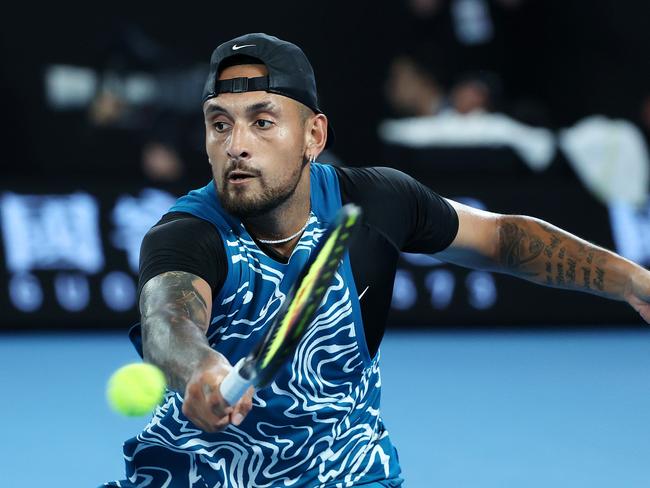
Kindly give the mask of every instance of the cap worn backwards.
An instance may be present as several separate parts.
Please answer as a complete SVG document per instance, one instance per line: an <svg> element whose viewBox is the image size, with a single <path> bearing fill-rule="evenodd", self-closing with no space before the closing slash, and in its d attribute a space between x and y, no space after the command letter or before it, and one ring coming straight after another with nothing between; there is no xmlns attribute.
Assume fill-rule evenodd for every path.
<svg viewBox="0 0 650 488"><path fill-rule="evenodd" d="M252 91L266 91L291 98L308 107L316 113L324 113L319 109L315 77L312 67L303 51L294 44L263 33L250 33L223 43L216 48L211 57L209 74L204 87L202 102L215 97L222 93L238 93ZM226 59L240 55L244 55L258 59L267 67L268 76L250 78L245 77L219 80L220 66ZM334 141L334 134L330 124L328 124L328 138L326 147L330 147Z"/></svg>

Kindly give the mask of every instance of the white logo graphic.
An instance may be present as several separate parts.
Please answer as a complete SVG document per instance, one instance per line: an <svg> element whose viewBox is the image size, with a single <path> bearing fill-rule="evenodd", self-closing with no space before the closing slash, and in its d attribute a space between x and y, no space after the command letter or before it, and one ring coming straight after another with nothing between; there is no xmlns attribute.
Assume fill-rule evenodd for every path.
<svg viewBox="0 0 650 488"><path fill-rule="evenodd" d="M7 267L12 274L35 270L62 269L71 270L79 270L89 273L99 272L103 267L104 263L99 226L98 204L92 195L81 193L58 195L22 195L11 193L5 193L0 196L0 212Z"/></svg>
<svg viewBox="0 0 650 488"><path fill-rule="evenodd" d="M358 299L360 301L368 290L369 289L369 285L368 285L359 296Z"/></svg>
<svg viewBox="0 0 650 488"><path fill-rule="evenodd" d="M112 221L115 226L112 236L112 242L114 246L127 252L129 265L134 272L138 271L140 245L145 234L175 202L175 197L165 191L148 188L144 188L138 197L127 195L120 195L112 212Z"/></svg>
<svg viewBox="0 0 650 488"><path fill-rule="evenodd" d="M246 45L237 46L236 44L232 46L232 50L234 51L247 47L251 47L256 46L252 44Z"/></svg>
<svg viewBox="0 0 650 488"><path fill-rule="evenodd" d="M84 275L77 273L58 273L54 280L54 284L57 300L62 308L70 312L78 312L86 308L90 300L90 292L87 279Z"/></svg>
<svg viewBox="0 0 650 488"><path fill-rule="evenodd" d="M495 282L491 274L483 271L473 271L466 276L466 287L469 294L468 301L473 308L480 310L485 310L493 307L497 300L497 291Z"/></svg>
<svg viewBox="0 0 650 488"><path fill-rule="evenodd" d="M446 269L437 269L427 274L425 281L425 285L430 293L429 299L433 308L440 310L448 308L452 301L456 284L456 279L453 273Z"/></svg>
<svg viewBox="0 0 650 488"><path fill-rule="evenodd" d="M108 273L102 281L102 294L106 303L109 308L118 312L126 311L130 309L134 306L136 299L136 288L132 278L126 273L119 271Z"/></svg>
<svg viewBox="0 0 650 488"><path fill-rule="evenodd" d="M43 299L43 292L40 283L36 277L29 273L17 273L10 279L9 286L10 298L15 307L24 312L34 312L42 305Z"/></svg>
<svg viewBox="0 0 650 488"><path fill-rule="evenodd" d="M397 269L395 277L391 306L393 308L399 310L406 310L412 307L417 300L417 289L412 274L408 271L401 269Z"/></svg>

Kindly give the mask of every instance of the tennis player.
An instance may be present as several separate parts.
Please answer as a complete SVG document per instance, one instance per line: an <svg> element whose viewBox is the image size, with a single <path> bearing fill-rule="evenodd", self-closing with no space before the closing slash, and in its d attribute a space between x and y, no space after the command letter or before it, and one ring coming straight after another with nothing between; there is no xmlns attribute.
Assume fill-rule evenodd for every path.
<svg viewBox="0 0 650 488"><path fill-rule="evenodd" d="M436 254L441 259L468 267L504 272L544 285L588 292L629 303L647 320L650 315L650 275L644 268L533 217L491 214L447 200L403 173L389 168L338 168L314 161L334 138L326 116L319 109L313 69L302 51L295 45L264 34L249 34L223 43L214 51L203 97L206 145L214 180L180 199L145 236L141 249L140 290L141 327L132 330L132 338L144 359L163 368L169 383L168 393L144 431L124 444L127 479L105 485L127 487L399 487L402 483L397 454L380 415L379 345L384 332L399 251ZM270 387L248 392L236 405L228 405L219 394L220 383L231 367L255 346L277 312L291 284L339 207L351 201L363 207L365 222L333 281L317 314L291 361L287 362Z"/></svg>

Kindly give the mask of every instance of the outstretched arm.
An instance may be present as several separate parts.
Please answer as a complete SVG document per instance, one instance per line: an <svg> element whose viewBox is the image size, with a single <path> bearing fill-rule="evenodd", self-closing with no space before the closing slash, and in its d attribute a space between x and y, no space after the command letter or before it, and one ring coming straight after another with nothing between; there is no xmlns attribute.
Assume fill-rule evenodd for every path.
<svg viewBox="0 0 650 488"><path fill-rule="evenodd" d="M650 272L638 265L612 252L592 244L539 219L524 216L495 214L477 210L450 200L459 217L459 227L457 236L449 248L437 255L440 259L469 267L486 269L509 274L540 284L560 288L583 291L613 299L626 301L650 323Z"/></svg>
<svg viewBox="0 0 650 488"><path fill-rule="evenodd" d="M211 309L211 288L203 279L190 273L173 271L160 274L149 280L144 286L141 294L140 303L144 358L162 369L166 376L170 387L184 394L183 413L199 427L209 432L221 430L231 423L239 424L251 407L252 390L231 408L223 399L218 388L232 366L225 357L211 348L206 337Z"/></svg>

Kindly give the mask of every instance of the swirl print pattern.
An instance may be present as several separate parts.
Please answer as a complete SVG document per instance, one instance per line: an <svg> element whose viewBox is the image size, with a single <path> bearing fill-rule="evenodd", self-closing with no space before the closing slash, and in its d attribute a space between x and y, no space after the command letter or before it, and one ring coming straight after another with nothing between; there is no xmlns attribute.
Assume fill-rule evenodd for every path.
<svg viewBox="0 0 650 488"><path fill-rule="evenodd" d="M210 434L197 429L182 413L182 396L170 391L142 433L124 444L128 481L111 486L166 487L349 487L356 484L396 477L400 473L396 454L379 415L380 389L379 354L372 360L368 357L357 300L348 285L352 277L349 261L346 257L331 283L314 319L299 344L292 360L286 363L270 386L257 391L253 400L253 408L240 427L230 426L220 433ZM287 289L326 230L313 213L308 225L288 264L281 264L266 256L245 232L224 239L231 264L228 281L215 307L208 335L212 347L225 355L233 364L250 351L259 340L286 298Z"/></svg>

